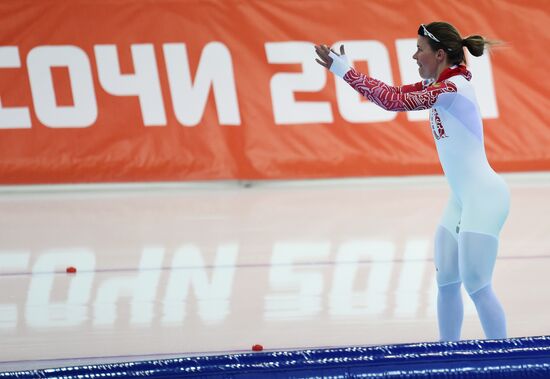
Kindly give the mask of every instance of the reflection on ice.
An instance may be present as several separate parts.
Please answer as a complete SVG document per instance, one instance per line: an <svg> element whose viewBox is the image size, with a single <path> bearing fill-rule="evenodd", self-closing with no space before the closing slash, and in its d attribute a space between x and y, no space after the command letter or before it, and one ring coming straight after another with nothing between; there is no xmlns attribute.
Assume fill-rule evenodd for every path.
<svg viewBox="0 0 550 379"><path fill-rule="evenodd" d="M32 328L73 327L89 323L95 327L111 327L119 323L136 326L185 324L190 318L199 319L206 324L218 324L248 309L260 310L264 321L314 320L322 315L335 319L359 319L366 317L403 318L433 317L435 310L434 278L430 255L431 241L426 239L415 238L404 242L404 251L400 251L395 241L377 239L349 240L336 245L328 241L279 241L274 243L270 259L264 264L250 265L239 263L239 251L242 247L236 242L221 243L214 249L205 250L197 244L185 243L172 250L160 245L144 245L136 269L120 270L96 270L96 254L91 247L52 248L38 254L31 266L29 252L1 252L0 257L4 269L16 270L7 277L21 277L28 281L27 292L24 299L2 296L0 306L0 327L5 330L14 329L22 322ZM68 261L78 268L78 274L70 275L63 273ZM235 302L245 303L243 309L231 309ZM24 319L18 314L24 308ZM29 269L31 275L22 274Z"/></svg>

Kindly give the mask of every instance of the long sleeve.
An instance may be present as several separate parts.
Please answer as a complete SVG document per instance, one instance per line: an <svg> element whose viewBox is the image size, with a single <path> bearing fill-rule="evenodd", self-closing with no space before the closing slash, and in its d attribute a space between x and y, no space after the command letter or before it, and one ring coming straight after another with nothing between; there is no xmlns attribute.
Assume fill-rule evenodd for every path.
<svg viewBox="0 0 550 379"><path fill-rule="evenodd" d="M411 85L399 87L393 87L373 78L367 76L358 72L353 68L344 75L343 79L358 92L374 103L387 110L394 111L407 111L428 109L432 107L441 93L458 92L456 87L451 81L445 81L426 86L426 82L421 82Z"/></svg>

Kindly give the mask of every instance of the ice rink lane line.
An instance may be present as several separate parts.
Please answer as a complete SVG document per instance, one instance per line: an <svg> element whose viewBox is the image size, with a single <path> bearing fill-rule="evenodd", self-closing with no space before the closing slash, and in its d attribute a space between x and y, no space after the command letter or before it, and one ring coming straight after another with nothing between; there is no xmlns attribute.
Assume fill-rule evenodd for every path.
<svg viewBox="0 0 550 379"><path fill-rule="evenodd" d="M427 259L402 259L380 260L368 260L346 261L337 262L335 261L311 262L298 262L286 264L276 264L266 263L229 265L216 265L172 267L165 266L158 268L117 268L109 269L107 268L95 270L78 270L77 273L66 273L66 271L22 272L4 273L0 273L0 278L4 277L8 277L61 274L68 275L73 275L95 273L114 273L118 272L122 273L131 272L183 270L210 269L251 268L284 267L292 266L296 267L317 266L328 266L352 264L390 263L421 262L433 262L433 258ZM549 259L550 255L543 255L517 256L497 257L497 260L519 260L542 259Z"/></svg>

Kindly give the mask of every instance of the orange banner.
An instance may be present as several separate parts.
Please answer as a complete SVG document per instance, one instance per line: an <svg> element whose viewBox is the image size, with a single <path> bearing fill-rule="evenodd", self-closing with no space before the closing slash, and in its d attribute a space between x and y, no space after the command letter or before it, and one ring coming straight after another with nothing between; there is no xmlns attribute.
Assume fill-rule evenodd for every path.
<svg viewBox="0 0 550 379"><path fill-rule="evenodd" d="M489 160L497 171L550 170L550 140L546 70L550 31L536 26L550 24L548 1L392 1L386 2L317 0L313 1L254 0L122 1L59 0L19 1L0 2L0 183L9 184L198 180L215 179L280 179L386 175L428 174L441 172L426 112L394 113L382 110L353 92L346 84L316 64L313 43L344 44L357 69L395 86L420 81L413 55L416 45L418 24L441 20L454 24L464 36L478 33L507 44L482 57L468 59L485 126L485 140Z"/></svg>

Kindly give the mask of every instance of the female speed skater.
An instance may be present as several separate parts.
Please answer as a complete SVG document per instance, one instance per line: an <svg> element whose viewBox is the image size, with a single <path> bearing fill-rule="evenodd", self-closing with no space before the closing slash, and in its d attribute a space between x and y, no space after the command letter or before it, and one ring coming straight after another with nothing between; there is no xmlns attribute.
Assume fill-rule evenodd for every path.
<svg viewBox="0 0 550 379"><path fill-rule="evenodd" d="M418 30L417 50L412 57L418 64L420 77L424 80L415 84L393 87L356 71L348 62L343 44L338 54L324 45L316 45L317 62L344 80L363 96L384 109L392 111L408 111L430 109L430 122L440 162L451 189L451 195L435 235L435 261L438 289L437 304L440 341L459 341L463 321L462 284L475 304L486 338L493 339L507 338L506 323L504 311L492 288L492 275L497 255L499 235L508 214L510 198L508 188L504 181L492 168L488 162L484 148L482 120L473 87L470 82L471 74L466 67L464 47L474 56L481 56L485 50L485 46L494 44L478 35L462 38L454 26L444 22L434 22L427 24L421 24Z"/></svg>

